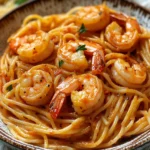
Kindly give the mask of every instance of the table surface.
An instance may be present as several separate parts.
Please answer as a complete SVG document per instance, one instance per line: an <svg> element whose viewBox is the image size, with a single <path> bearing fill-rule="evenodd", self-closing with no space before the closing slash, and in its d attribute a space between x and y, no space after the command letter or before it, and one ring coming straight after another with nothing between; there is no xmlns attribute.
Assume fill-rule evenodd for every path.
<svg viewBox="0 0 150 150"><path fill-rule="evenodd" d="M150 0L127 0L127 1L136 3L137 4L150 11ZM20 150L17 148L15 148L7 143L6 143L2 141L0 141L0 150ZM146 143L145 145L138 148L135 150L150 150L150 143Z"/></svg>

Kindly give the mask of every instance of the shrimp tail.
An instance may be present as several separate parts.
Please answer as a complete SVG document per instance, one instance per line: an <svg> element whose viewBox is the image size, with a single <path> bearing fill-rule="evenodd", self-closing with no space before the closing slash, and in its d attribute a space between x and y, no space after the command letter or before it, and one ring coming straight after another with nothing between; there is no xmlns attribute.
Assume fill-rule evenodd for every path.
<svg viewBox="0 0 150 150"><path fill-rule="evenodd" d="M103 71L105 66L104 53L100 51L95 51L97 52L94 52L92 59L92 74L99 74Z"/></svg>
<svg viewBox="0 0 150 150"><path fill-rule="evenodd" d="M66 94L62 92L58 91L57 91L53 97L49 105L49 110L50 114L54 120L55 119L57 118L62 107L66 99Z"/></svg>
<svg viewBox="0 0 150 150"><path fill-rule="evenodd" d="M128 25L131 29L135 30L135 29L139 32L137 33L142 33L139 25L136 19L131 18L125 14L124 13L120 13L112 12L111 14L110 12L110 17L112 21L116 21L117 22L121 25L125 25L127 21L130 23L127 23L127 27ZM128 24L132 24L132 26L130 25Z"/></svg>
<svg viewBox="0 0 150 150"><path fill-rule="evenodd" d="M111 20L114 21L120 22L119 23L120 25L124 25L126 22L128 16L122 13L111 12L110 15Z"/></svg>

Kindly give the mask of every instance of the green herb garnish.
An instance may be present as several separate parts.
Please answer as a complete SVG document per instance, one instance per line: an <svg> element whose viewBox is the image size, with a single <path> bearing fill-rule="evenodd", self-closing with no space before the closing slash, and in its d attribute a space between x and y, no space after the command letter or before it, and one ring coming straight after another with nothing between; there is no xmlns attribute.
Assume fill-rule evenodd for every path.
<svg viewBox="0 0 150 150"><path fill-rule="evenodd" d="M85 24L82 24L79 30L79 33L85 33L87 30L84 25Z"/></svg>
<svg viewBox="0 0 150 150"><path fill-rule="evenodd" d="M11 86L10 84L6 89L7 91L11 91L13 88L12 84Z"/></svg>
<svg viewBox="0 0 150 150"><path fill-rule="evenodd" d="M59 63L59 67L61 67L63 65L64 61L62 60L60 60Z"/></svg>
<svg viewBox="0 0 150 150"><path fill-rule="evenodd" d="M86 46L85 48L86 45L79 45L77 49L75 50L77 51L86 50Z"/></svg>
<svg viewBox="0 0 150 150"><path fill-rule="evenodd" d="M16 5L20 5L28 1L26 0L15 0L15 3Z"/></svg>

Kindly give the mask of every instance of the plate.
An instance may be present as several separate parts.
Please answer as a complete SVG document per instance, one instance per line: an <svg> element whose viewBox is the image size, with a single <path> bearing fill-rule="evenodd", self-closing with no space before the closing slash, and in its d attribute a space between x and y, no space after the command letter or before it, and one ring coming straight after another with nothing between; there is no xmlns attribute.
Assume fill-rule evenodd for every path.
<svg viewBox="0 0 150 150"><path fill-rule="evenodd" d="M2 54L4 51L7 45L7 40L10 35L19 28L22 22L25 17L31 14L38 14L43 16L55 13L55 14L59 13L66 12L73 7L80 5L84 6L91 5L101 4L104 0L79 0L81 1L75 0L33 0L27 4L22 6L8 14L0 20L0 53ZM118 11L120 11L137 18L140 24L148 29L150 29L150 16L149 12L132 3L126 2L128 1L116 0L105 0L106 4L110 7ZM125 150L138 147L149 141L150 141L150 131L147 131L127 141L122 142L122 144L114 146L110 148L107 148L107 150ZM25 143L15 139L13 137L9 132L7 128L1 120L0 122L0 139L14 146L18 147L22 149L27 149L34 150L32 149L44 150L44 148L42 148L28 144Z"/></svg>

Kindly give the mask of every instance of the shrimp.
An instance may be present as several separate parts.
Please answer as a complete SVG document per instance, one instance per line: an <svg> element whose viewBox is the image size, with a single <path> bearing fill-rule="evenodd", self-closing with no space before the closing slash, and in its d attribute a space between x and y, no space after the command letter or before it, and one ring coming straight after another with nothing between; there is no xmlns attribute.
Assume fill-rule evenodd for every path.
<svg viewBox="0 0 150 150"><path fill-rule="evenodd" d="M109 23L110 21L110 17L108 9L105 5L98 5L96 6L90 6L84 7L78 10L76 14L76 20L77 24L82 25L80 24L84 24L86 28L90 31L96 31L104 29Z"/></svg>
<svg viewBox="0 0 150 150"><path fill-rule="evenodd" d="M104 55L104 51L102 47L98 44L86 41L79 41L78 43L73 41L69 41L68 43L62 45L58 50L56 61L56 65L59 66L59 62L62 61L64 62L62 66L61 67L66 70L71 71L83 71L88 68L89 65L86 57L84 56L92 56L92 73L94 74L98 74L102 72L104 68L105 64ZM83 50L76 50L81 46L86 46L84 47L85 49Z"/></svg>
<svg viewBox="0 0 150 150"><path fill-rule="evenodd" d="M134 60L130 58L128 58L128 62L123 59L119 58L118 58L113 65L111 69L112 75L113 78L115 82L123 86L129 87L133 88L131 87L136 87L136 85L142 84L146 79L146 73L145 69L147 69L141 64L139 64Z"/></svg>
<svg viewBox="0 0 150 150"><path fill-rule="evenodd" d="M80 115L87 115L94 111L94 110L102 105L104 100L104 93L103 84L101 80L97 77L95 75L89 74L83 74L81 75L69 77L57 86L57 90L54 95L51 101L49 106L50 108L50 114L51 114L53 118L57 118L67 96L70 96L72 101L73 107L76 113Z"/></svg>
<svg viewBox="0 0 150 150"><path fill-rule="evenodd" d="M20 86L19 91L20 96L27 104L35 106L45 105L45 104L49 103L50 100L54 93L54 84L53 86L54 75L52 69L49 67L50 66L45 64L43 65L44 64L33 67L28 71L21 75L19 83Z"/></svg>
<svg viewBox="0 0 150 150"><path fill-rule="evenodd" d="M50 38L49 34L44 32L40 30L34 34L28 35L21 37L16 37L15 39L11 39L9 42L9 47L12 52L18 54L20 59L25 62L28 63L33 63L31 64L37 63L42 61L48 57L50 56L54 49L54 44L50 39Z"/></svg>
<svg viewBox="0 0 150 150"><path fill-rule="evenodd" d="M123 14L119 14L114 12L110 14L111 18L114 21L106 27L105 36L108 42L116 48L116 52L126 52L130 51L134 49L134 47L138 41L139 40L139 36L141 32L140 27L137 21L137 20L134 19L130 17ZM125 31L124 33L124 29L120 26L125 26Z"/></svg>

